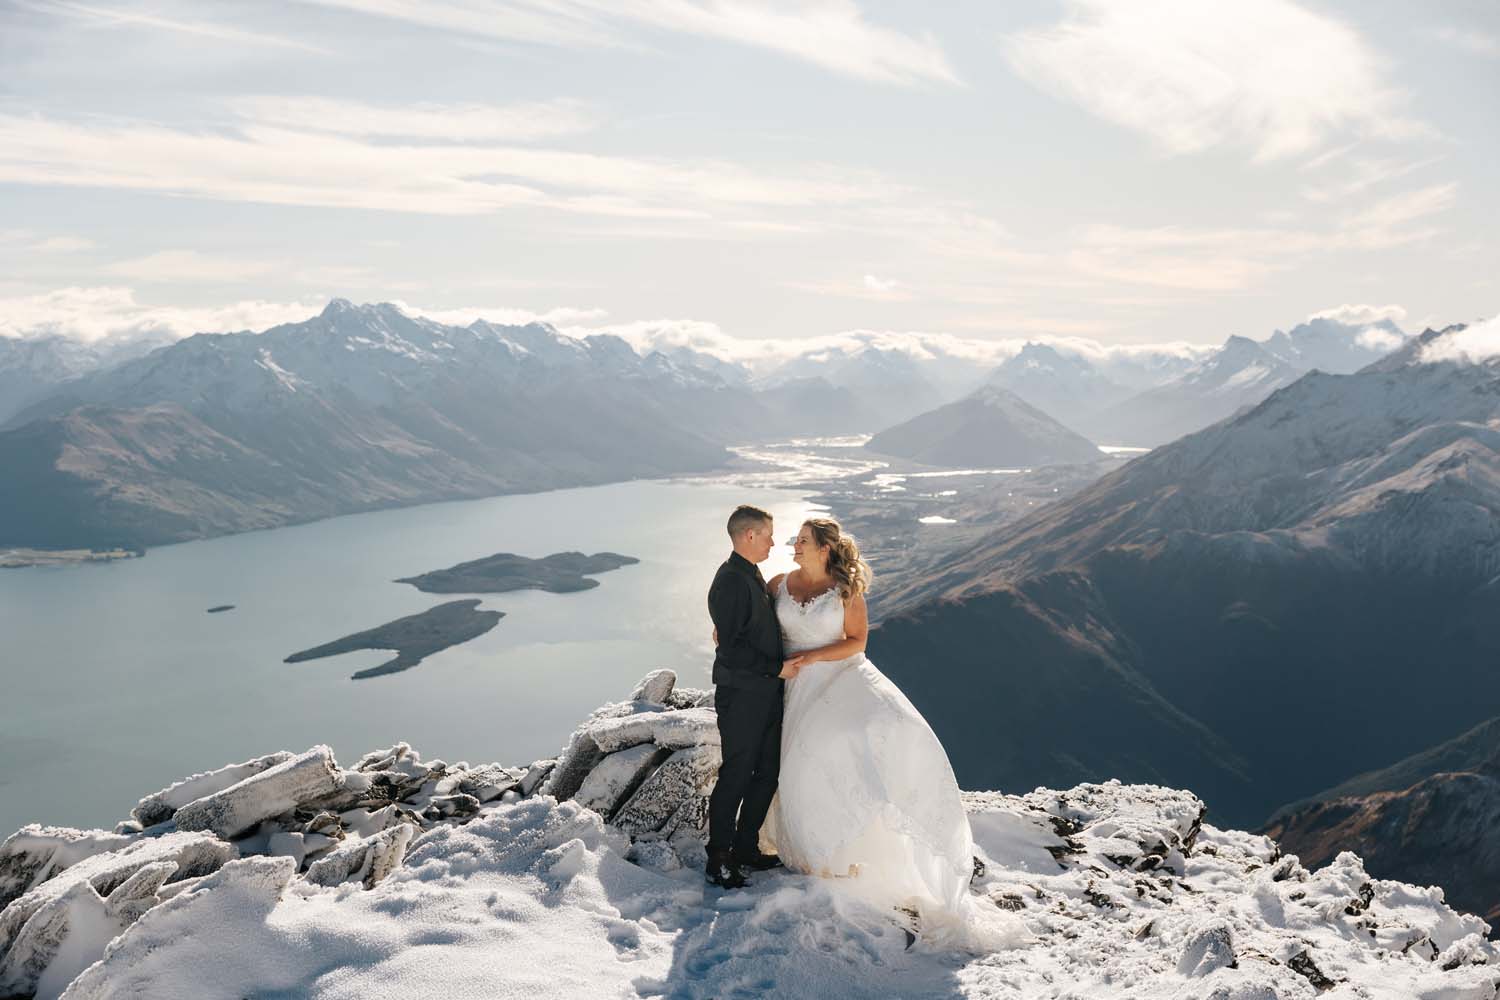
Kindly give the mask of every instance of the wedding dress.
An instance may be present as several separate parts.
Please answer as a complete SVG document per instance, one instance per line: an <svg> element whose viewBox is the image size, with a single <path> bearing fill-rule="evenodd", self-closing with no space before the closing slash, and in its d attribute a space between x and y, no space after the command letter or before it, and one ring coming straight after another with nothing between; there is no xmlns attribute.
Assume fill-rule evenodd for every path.
<svg viewBox="0 0 1500 1000"><path fill-rule="evenodd" d="M951 765L937 737L906 696L861 653L842 660L809 663L786 685L779 788L762 832L763 839L793 871L836 878L867 901L913 913L924 936L939 923L965 922L974 905L968 891L974 855L970 829ZM788 656L844 639L844 607L835 588L802 604L789 595L783 579L774 598Z"/></svg>

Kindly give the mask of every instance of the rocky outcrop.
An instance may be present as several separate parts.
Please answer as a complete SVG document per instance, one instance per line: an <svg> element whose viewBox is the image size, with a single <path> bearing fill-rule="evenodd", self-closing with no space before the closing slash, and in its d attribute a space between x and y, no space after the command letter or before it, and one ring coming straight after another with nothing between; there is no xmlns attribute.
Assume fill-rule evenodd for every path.
<svg viewBox="0 0 1500 1000"><path fill-rule="evenodd" d="M304 914L311 900L328 907L370 892L374 911L428 908L468 878L492 878L508 864L521 883L548 894L542 910L571 906L559 887L593 878L603 852L614 852L608 889L579 889L608 924L610 941L629 950L642 935L660 932L646 905L604 904L605 895L635 899L638 888L683 907L700 894L681 889L702 863L707 803L721 759L708 692L677 688L671 672L654 672L624 701L604 706L583 721L558 758L520 767L423 759L405 742L367 755L346 771L320 746L230 781L275 755L199 775L148 798L173 814L144 830L134 818L112 833L30 826L0 845L0 869L21 892L0 911L0 996L90 998L150 995L161 978L182 975L171 955L176 943L206 934L194 949L232 949L241 937L267 939L267 918L284 900ZM1397 995L1492 997L1500 978L1500 953L1484 938L1485 924L1443 906L1441 891L1373 879L1351 853L1313 874L1266 838L1208 827L1203 802L1190 792L1113 781L1019 794L963 793L977 849L972 895L1023 922L1042 963L1097 955L1131 970L1118 981L1203 984L1203 996L1299 996L1346 982L1350 969L1378 967ZM985 956L1007 995L1036 995L1057 973L1028 960L1026 949ZM763 895L769 901L802 891L798 875ZM774 906L748 923L783 920ZM322 958L304 974L322 977L329 969ZM206 794L181 803L188 786Z"/></svg>

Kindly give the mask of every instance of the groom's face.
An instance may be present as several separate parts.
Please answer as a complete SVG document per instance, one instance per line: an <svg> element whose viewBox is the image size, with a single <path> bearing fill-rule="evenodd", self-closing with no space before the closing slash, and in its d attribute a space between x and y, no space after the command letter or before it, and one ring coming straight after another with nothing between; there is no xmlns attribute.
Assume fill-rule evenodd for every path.
<svg viewBox="0 0 1500 1000"><path fill-rule="evenodd" d="M767 559L774 545L774 522L769 520L748 530L746 534L752 562L758 563Z"/></svg>

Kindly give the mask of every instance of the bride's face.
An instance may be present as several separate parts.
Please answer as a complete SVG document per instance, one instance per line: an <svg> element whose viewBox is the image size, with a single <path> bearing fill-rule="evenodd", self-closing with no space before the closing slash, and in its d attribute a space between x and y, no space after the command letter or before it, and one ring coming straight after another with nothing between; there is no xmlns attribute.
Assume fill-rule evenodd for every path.
<svg viewBox="0 0 1500 1000"><path fill-rule="evenodd" d="M821 573L826 571L830 546L817 544L813 531L809 526L803 525L800 529L798 535L792 540L793 556L795 562L805 569Z"/></svg>

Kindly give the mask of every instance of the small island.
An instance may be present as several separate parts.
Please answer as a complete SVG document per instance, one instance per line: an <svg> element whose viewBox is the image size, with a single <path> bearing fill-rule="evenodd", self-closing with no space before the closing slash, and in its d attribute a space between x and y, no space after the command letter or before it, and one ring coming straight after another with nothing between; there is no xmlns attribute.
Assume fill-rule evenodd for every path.
<svg viewBox="0 0 1500 1000"><path fill-rule="evenodd" d="M505 614L499 611L477 610L481 600L469 599L443 603L420 613L400 618L378 627L356 633L328 643L295 653L285 658L285 663L296 663L364 649L395 650L399 655L384 664L355 672L350 678L358 680L403 671L417 665L426 657L489 632Z"/></svg>
<svg viewBox="0 0 1500 1000"><path fill-rule="evenodd" d="M206 609L206 613L213 614L221 613L233 610L236 606L232 604L225 604L211 607Z"/></svg>
<svg viewBox="0 0 1500 1000"><path fill-rule="evenodd" d="M464 593L500 593L525 589L536 589L554 593L577 592L597 587L599 582L588 577L640 562L636 558L608 552L586 555L580 552L563 552L536 559L509 553L501 553L395 581L410 584L427 593L445 594Z"/></svg>

